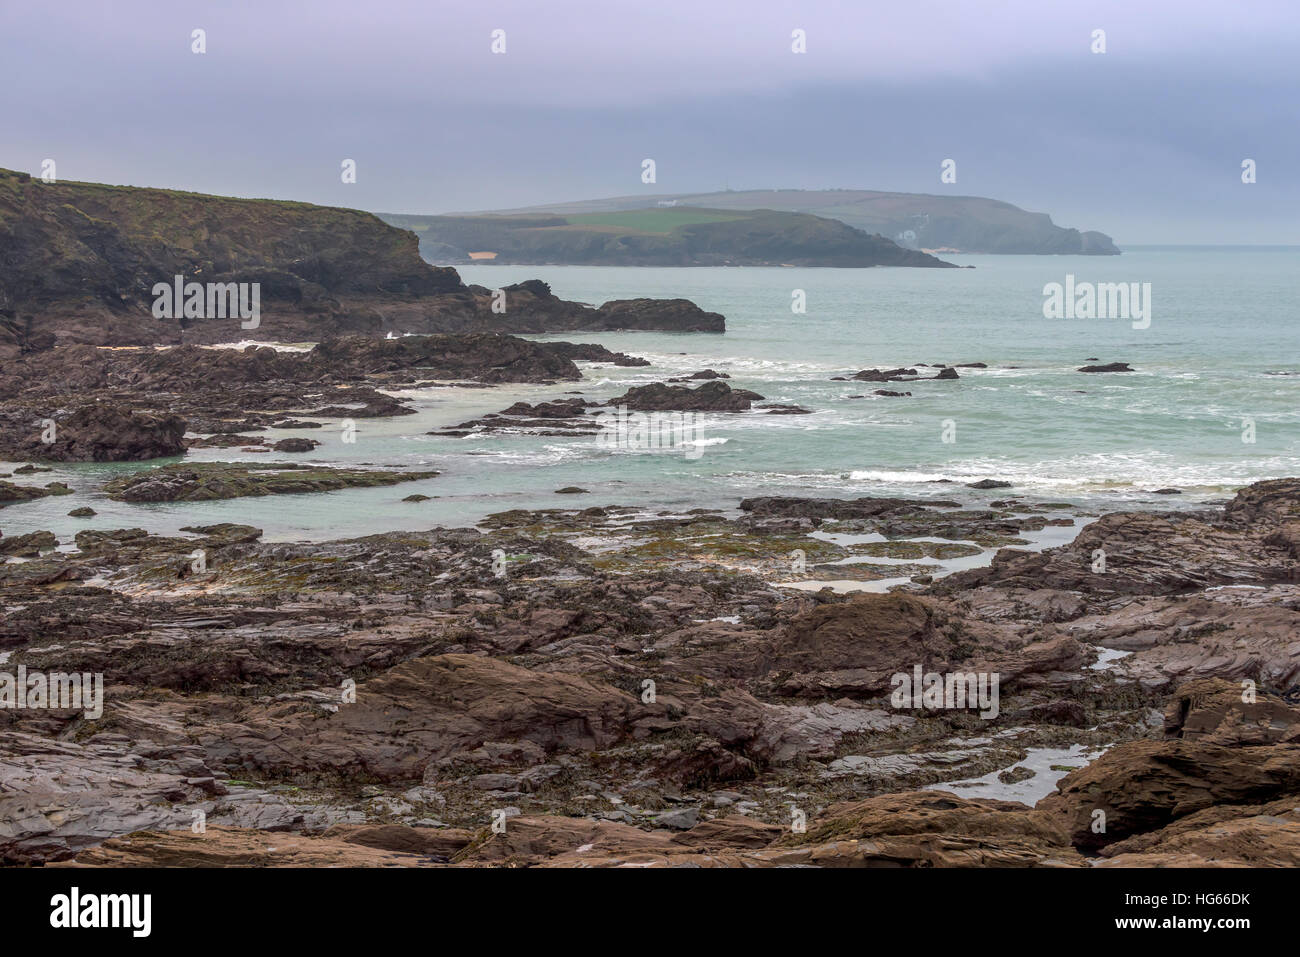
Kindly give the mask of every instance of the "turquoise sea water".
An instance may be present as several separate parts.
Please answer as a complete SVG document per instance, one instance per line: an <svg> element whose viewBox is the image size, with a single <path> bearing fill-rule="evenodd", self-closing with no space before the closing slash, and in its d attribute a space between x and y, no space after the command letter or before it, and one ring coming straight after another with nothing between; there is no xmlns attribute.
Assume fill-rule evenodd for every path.
<svg viewBox="0 0 1300 957"><path fill-rule="evenodd" d="M560 297L598 304L611 298L684 297L727 317L727 334L596 333L543 337L596 342L652 360L648 369L586 364L584 382L471 390L429 389L413 394L420 415L361 423L356 443L342 443L335 426L309 433L326 444L294 461L420 465L443 470L439 478L383 489L179 505L127 505L109 501L94 490L105 477L144 465L70 465L39 479L67 481L80 492L0 511L4 535L45 527L67 537L80 528L138 526L162 531L225 520L263 526L269 539L330 538L394 529L468 524L503 509L622 504L677 511L699 506L731 508L748 495L1021 497L1074 502L1089 508L1197 506L1257 479L1300 474L1300 248L1148 248L1129 249L1120 257L946 256L973 269L640 268L471 266L460 270L465 280L494 288L534 276L546 280ZM602 400L641 384L708 368L731 374L730 385L816 411L807 416L706 415L697 459L678 452L602 450L593 438L503 436L440 438L423 434L512 404L574 393ZM1145 330L1121 319L1044 319L1043 286L1070 274L1078 281L1151 283L1152 320ZM960 370L961 380L885 385L829 379L861 369L979 361L988 369ZM934 483L944 478L963 483L991 477L1015 482L1015 489L982 493ZM1092 360L1128 361L1135 374L1087 375L1074 370ZM271 458L229 450L205 450L192 459ZM89 521L67 518L67 510L88 503L101 514ZM792 291L806 291L807 314L791 313ZM556 496L554 490L572 484L591 490L590 496ZM874 397L877 387L914 393L910 398ZM414 492L440 497L417 505L399 501ZM1151 489L1181 487L1183 496L1151 496ZM955 424L955 442L942 442L945 419ZM1246 420L1254 420L1255 442L1242 442Z"/></svg>

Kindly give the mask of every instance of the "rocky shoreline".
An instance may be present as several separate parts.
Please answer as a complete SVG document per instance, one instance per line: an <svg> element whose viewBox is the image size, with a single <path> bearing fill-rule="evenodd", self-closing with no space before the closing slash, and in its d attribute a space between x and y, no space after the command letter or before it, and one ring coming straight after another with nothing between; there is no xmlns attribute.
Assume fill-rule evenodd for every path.
<svg viewBox="0 0 1300 957"><path fill-rule="evenodd" d="M57 533L20 524L29 502L74 491L32 463L0 475L0 605L0 862L28 865L701 866L984 866L1275 865L1300 863L1300 478L1260 482L1201 510L1085 513L1067 503L1024 500L1003 480L945 486L942 498L747 498L726 509L659 512L621 502L493 513L473 526L383 533L323 542L263 542L261 529L240 523L192 524L169 536L130 526ZM192 447L310 452L314 439L269 441L255 432L411 414L402 391L429 385L578 382L580 361L634 367L646 362L599 346L489 335L324 339L311 350L57 347L22 354L0 372L0 456L37 462L165 461L98 483L116 507L390 487L393 504L427 499L399 487L438 472L286 462L176 461ZM516 404L441 433L595 434L599 414L795 413L706 370L595 402L578 395ZM100 676L98 709L17 705L18 675ZM932 677L968 676L990 698L929 701L919 690ZM859 373L860 381L917 381L912 368ZM915 697L897 691L914 674Z"/></svg>
<svg viewBox="0 0 1300 957"><path fill-rule="evenodd" d="M380 339L356 336L324 340L308 351L279 351L269 346L213 349L185 346L166 349L105 349L83 344L62 346L17 357L0 367L0 459L50 461L138 461L182 455L186 449L185 432L248 439L225 444L257 444L257 437L237 434L252 429L304 426L300 418L350 420L411 414L412 409L379 389L407 389L453 381L479 384L576 382L582 376L574 359L627 366L644 365L645 361L592 344L534 342L507 335L485 333Z"/></svg>
<svg viewBox="0 0 1300 957"><path fill-rule="evenodd" d="M1036 529L1077 522L1049 505L894 499L749 499L734 510L660 514L618 505L497 513L475 527L381 534L327 543L262 543L256 527L197 526L174 538L133 530L79 532L74 543L39 537L0 569L0 671L103 673L103 714L0 708L0 858L11 864L135 865L592 866L989 866L1276 865L1300 863L1300 644L1300 479L1250 485L1220 509L1112 513L1088 522L1066 546L1024 548ZM992 718L969 708L898 707L892 677L915 670L999 675L1000 696ZM863 584L912 575L889 593L816 591L818 580L852 570ZM944 575L943 561L986 549L988 565Z"/></svg>

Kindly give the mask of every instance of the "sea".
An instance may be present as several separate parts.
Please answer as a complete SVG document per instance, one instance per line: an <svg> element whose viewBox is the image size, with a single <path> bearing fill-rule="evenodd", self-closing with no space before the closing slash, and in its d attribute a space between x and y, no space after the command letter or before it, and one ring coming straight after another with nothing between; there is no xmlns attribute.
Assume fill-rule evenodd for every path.
<svg viewBox="0 0 1300 957"><path fill-rule="evenodd" d="M653 268L475 265L459 268L464 281L494 288L540 277L562 298L592 303L636 297L685 298L726 317L726 333L577 333L530 337L597 343L650 360L636 369L584 361L582 382L473 388L432 387L401 393L419 413L386 420L358 420L355 441L347 442L336 420L317 430L267 433L273 438L308 434L324 443L312 453L277 458L333 465L434 468L440 476L386 488L197 503L131 504L114 502L97 490L107 478L159 463L59 465L50 473L18 480L65 481L78 491L0 511L5 536L47 528L66 540L81 529L137 527L170 535L183 526L236 522L259 526L267 540L326 540L391 530L470 525L503 510L623 505L676 515L694 508L732 509L750 496L875 496L1069 503L1083 513L1139 508L1204 508L1254 480L1300 475L1300 247L1129 247L1119 257L946 255L944 259L970 268ZM581 438L483 434L454 439L426 434L509 406L579 394L601 402L641 385L708 369L729 375L728 385L811 410L809 415L713 414L694 420L690 447L640 448ZM1045 317L1046 286L1133 282L1149 292L1149 319ZM908 367L933 377L936 364L984 363L986 368L959 368L960 379L886 384L835 380L863 369ZM269 455L216 449L192 451L190 461L268 461ZM1131 373L1082 373L1082 365L1129 362ZM978 491L963 487L986 478L1011 482L1009 489ZM99 513L89 521L66 516L81 504ZM912 393L904 397L876 396L876 388ZM401 501L415 492L432 498L416 503ZM588 494L556 495L572 485Z"/></svg>

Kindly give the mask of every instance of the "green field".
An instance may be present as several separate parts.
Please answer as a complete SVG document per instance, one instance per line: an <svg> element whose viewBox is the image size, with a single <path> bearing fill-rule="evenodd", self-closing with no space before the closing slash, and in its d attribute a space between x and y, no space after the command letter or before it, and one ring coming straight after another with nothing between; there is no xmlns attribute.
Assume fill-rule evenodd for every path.
<svg viewBox="0 0 1300 957"><path fill-rule="evenodd" d="M734 212L688 207L666 207L565 216L569 223L577 225L609 226L647 233L667 234L677 227L694 224L739 220L752 217L753 213L749 211L738 211Z"/></svg>

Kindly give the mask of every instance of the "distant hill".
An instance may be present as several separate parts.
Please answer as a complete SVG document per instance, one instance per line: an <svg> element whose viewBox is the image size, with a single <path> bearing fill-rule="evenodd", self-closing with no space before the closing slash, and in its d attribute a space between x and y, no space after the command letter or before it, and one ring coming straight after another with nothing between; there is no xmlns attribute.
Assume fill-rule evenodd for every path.
<svg viewBox="0 0 1300 957"><path fill-rule="evenodd" d="M834 219L866 232L880 234L907 248L970 253L1119 255L1111 238L1103 233L1056 226L1049 215L1027 211L1008 203L980 197L901 193L866 190L797 190L789 189L657 195L642 194L492 212L499 214L530 216L577 216L637 209L673 201L679 206L702 207L717 210L770 210L800 212Z"/></svg>
<svg viewBox="0 0 1300 957"><path fill-rule="evenodd" d="M803 213L768 209L720 209L694 205L646 206L643 196L640 207L563 213L525 213L514 215L431 216L379 214L388 223L418 233L421 253L432 262L452 264L484 259L499 263L661 266L781 265L850 267L885 266L949 267L953 265L835 220Z"/></svg>

